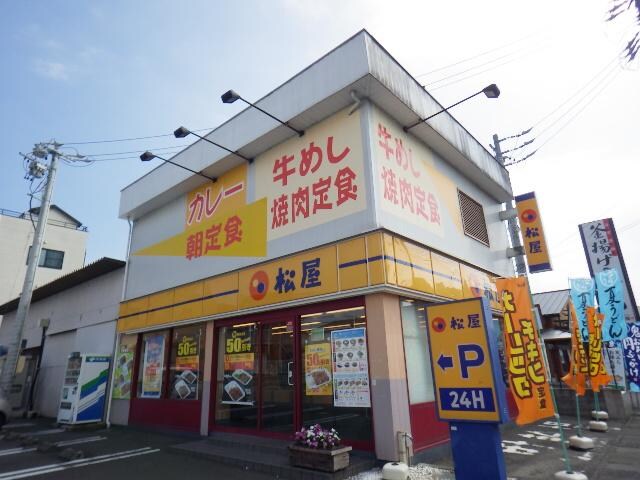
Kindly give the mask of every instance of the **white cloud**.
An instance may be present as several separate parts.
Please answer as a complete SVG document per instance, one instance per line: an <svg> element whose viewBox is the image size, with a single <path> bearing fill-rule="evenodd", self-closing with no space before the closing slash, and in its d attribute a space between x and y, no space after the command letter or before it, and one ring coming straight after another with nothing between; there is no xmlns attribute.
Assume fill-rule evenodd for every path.
<svg viewBox="0 0 640 480"><path fill-rule="evenodd" d="M69 80L69 69L64 63L41 59L37 59L34 64L34 68L35 72L44 77L55 80L64 81Z"/></svg>

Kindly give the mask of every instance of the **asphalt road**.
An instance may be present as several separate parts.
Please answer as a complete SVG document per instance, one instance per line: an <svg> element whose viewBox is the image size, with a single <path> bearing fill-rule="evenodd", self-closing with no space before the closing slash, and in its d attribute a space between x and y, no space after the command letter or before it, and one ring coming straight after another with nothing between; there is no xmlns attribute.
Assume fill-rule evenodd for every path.
<svg viewBox="0 0 640 480"><path fill-rule="evenodd" d="M169 447L175 444L193 441L194 437L151 433L117 427L107 430L66 431L58 428L48 420L17 420L2 430L22 433L47 442L58 443L61 447L83 452L85 458L73 460L59 458L60 450L39 452L34 445L21 445L21 439L0 439L0 480L10 480L26 478L35 478L49 480L75 479L106 480L120 479L153 480L220 479L265 480L273 477L254 472L249 472L170 451Z"/></svg>

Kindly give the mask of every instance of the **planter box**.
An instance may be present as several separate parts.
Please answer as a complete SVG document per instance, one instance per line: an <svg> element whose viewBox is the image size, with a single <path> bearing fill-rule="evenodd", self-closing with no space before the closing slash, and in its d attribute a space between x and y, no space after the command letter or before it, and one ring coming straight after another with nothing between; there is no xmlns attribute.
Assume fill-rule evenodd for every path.
<svg viewBox="0 0 640 480"><path fill-rule="evenodd" d="M301 467L328 472L335 472L349 466L349 453L353 448L349 446L339 447L331 450L315 449L303 447L296 445L289 445L289 456L291 465Z"/></svg>

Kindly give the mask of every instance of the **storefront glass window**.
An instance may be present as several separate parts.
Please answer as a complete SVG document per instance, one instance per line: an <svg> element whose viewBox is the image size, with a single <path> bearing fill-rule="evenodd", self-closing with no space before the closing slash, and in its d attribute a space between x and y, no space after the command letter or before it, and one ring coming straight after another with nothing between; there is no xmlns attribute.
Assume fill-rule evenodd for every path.
<svg viewBox="0 0 640 480"><path fill-rule="evenodd" d="M129 399L131 392L131 384L134 366L134 360L138 335L134 334L131 335L121 335L115 360L115 367L113 393L113 399Z"/></svg>
<svg viewBox="0 0 640 480"><path fill-rule="evenodd" d="M222 426L248 428L257 428L258 414L257 387L258 389L256 356L257 328L256 323L243 323L218 329L218 356L216 378L216 423Z"/></svg>
<svg viewBox="0 0 640 480"><path fill-rule="evenodd" d="M430 356L427 338L426 323L426 303L412 300L401 300L401 310L406 367L407 372L410 403L417 404L435 401Z"/></svg>
<svg viewBox="0 0 640 480"><path fill-rule="evenodd" d="M294 391L293 362L294 358L293 345L293 322L280 321L261 325L261 365L260 369L262 414L262 429L274 432L289 433L293 431L294 401Z"/></svg>
<svg viewBox="0 0 640 480"><path fill-rule="evenodd" d="M201 397L202 381L201 383L204 357L203 352L203 330L202 326L190 326L183 328L177 328L173 330L172 337L170 368L169 398L183 400L196 400Z"/></svg>
<svg viewBox="0 0 640 480"><path fill-rule="evenodd" d="M300 320L301 338L301 362L302 418L304 426L309 426L317 423L328 429L335 428L342 438L366 441L372 439L370 389L365 310L362 306L302 316Z"/></svg>
<svg viewBox="0 0 640 480"><path fill-rule="evenodd" d="M138 378L138 398L144 398L157 399L162 397L163 386L165 367L165 350L167 347L168 331L160 331L144 334L142 342L142 356L140 362L140 368Z"/></svg>

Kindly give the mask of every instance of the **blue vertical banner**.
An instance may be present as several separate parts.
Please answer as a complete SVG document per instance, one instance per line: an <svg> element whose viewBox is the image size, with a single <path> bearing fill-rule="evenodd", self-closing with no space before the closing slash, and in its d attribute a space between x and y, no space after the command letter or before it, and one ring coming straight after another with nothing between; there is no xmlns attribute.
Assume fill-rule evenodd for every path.
<svg viewBox="0 0 640 480"><path fill-rule="evenodd" d="M627 378L630 387L630 391L635 392L640 392L640 322L627 323L628 336L622 340L624 352L625 361L627 368Z"/></svg>
<svg viewBox="0 0 640 480"><path fill-rule="evenodd" d="M605 270L596 274L595 279L600 312L606 316L602 328L602 341L615 341L627 337L627 329L624 317L624 297L621 279L616 270Z"/></svg>
<svg viewBox="0 0 640 480"><path fill-rule="evenodd" d="M578 278L576 279L570 279L570 295L575 308L578 319L580 335L583 342L589 342L589 337L586 310L589 307L595 307L595 287L593 279L589 278Z"/></svg>

